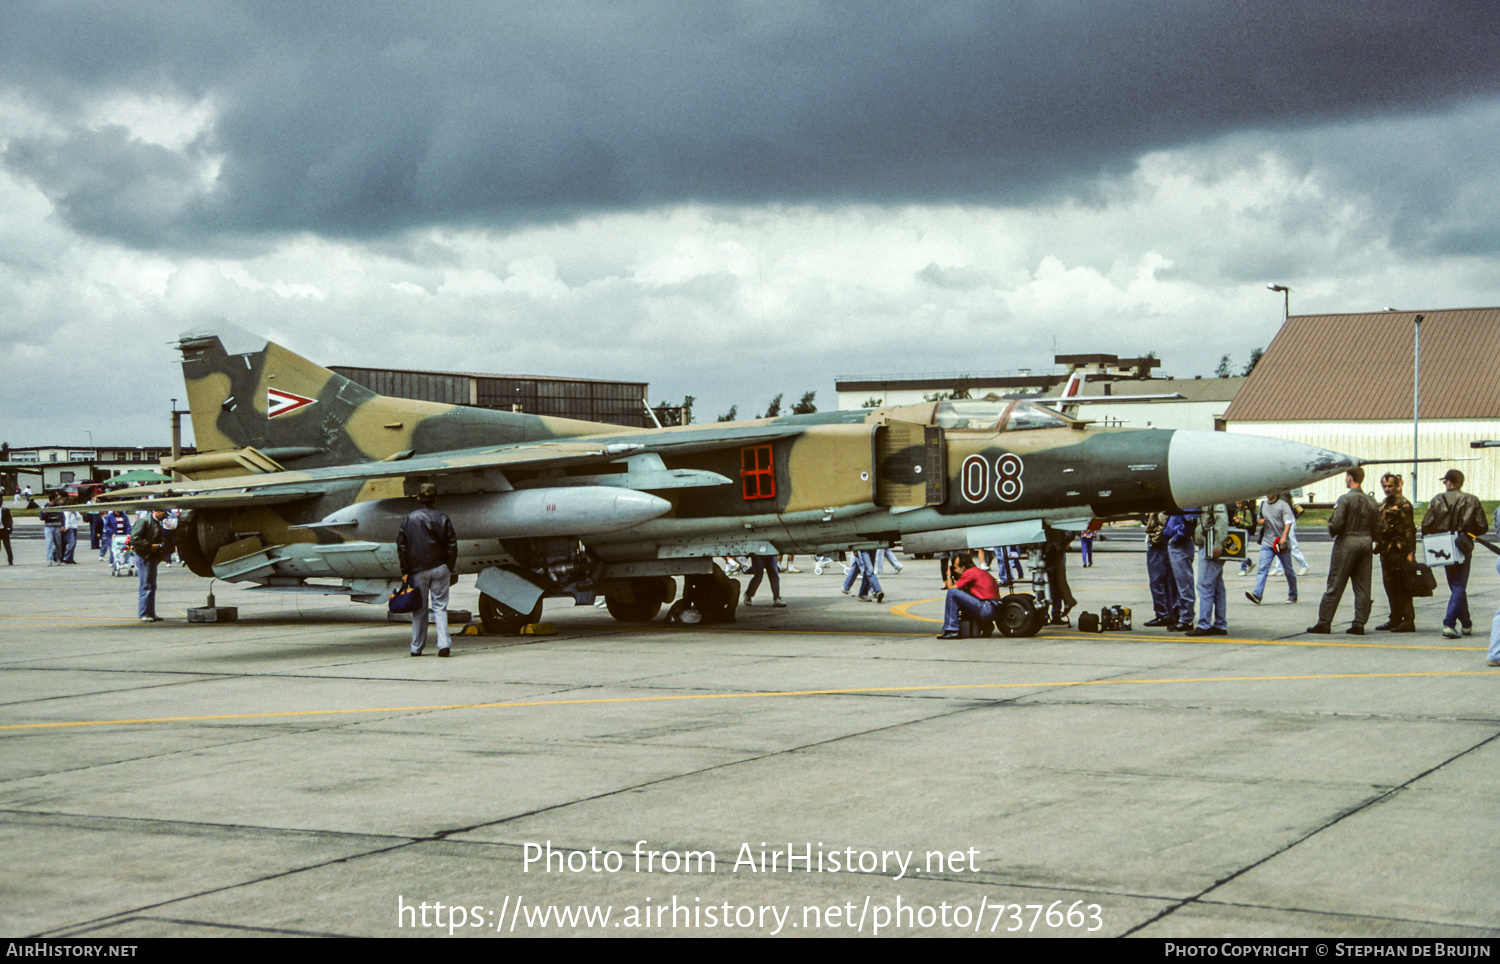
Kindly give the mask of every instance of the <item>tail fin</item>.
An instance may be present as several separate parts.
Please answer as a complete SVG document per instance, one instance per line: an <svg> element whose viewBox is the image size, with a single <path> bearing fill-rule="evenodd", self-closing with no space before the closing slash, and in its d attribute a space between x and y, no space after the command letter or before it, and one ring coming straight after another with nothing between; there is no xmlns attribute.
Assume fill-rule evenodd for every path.
<svg viewBox="0 0 1500 964"><path fill-rule="evenodd" d="M184 333L179 341L196 445L200 453L252 450L276 463L303 468L381 460L413 450L412 435L422 420L454 411L452 405L383 397L276 344L223 321L208 330Z"/></svg>
<svg viewBox="0 0 1500 964"><path fill-rule="evenodd" d="M593 423L382 396L287 349L230 323L219 322L209 329L182 334L179 342L198 456L189 457L206 468L233 464L232 474L280 467L300 469L383 460L404 455L598 433L607 427Z"/></svg>

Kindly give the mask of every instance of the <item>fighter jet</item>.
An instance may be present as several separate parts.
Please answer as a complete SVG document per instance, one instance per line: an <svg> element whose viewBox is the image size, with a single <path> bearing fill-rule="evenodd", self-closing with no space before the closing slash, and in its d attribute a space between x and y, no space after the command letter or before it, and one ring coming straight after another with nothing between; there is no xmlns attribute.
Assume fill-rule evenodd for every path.
<svg viewBox="0 0 1500 964"><path fill-rule="evenodd" d="M184 509L176 534L182 556L194 573L270 590L346 594L358 601L383 601L400 579L394 536L421 483L434 483L460 538L458 574L477 574L481 620L492 633L513 633L539 617L543 597L569 596L582 605L602 594L613 617L626 622L648 621L670 603L670 618L685 622L734 620L739 588L713 561L727 555L825 552L903 544L908 552L1042 543L1049 529L1082 530L1095 519L1232 501L1312 483L1359 463L1348 455L1283 440L1209 432L1097 428L1026 400L958 400L707 425L641 429L380 396L275 344L229 324L182 335L179 343L198 452L170 466L181 481L111 494L122 506L167 505ZM1033 635L1041 625L1048 585L1042 573L1030 592L1007 596L998 628L1007 635Z"/></svg>

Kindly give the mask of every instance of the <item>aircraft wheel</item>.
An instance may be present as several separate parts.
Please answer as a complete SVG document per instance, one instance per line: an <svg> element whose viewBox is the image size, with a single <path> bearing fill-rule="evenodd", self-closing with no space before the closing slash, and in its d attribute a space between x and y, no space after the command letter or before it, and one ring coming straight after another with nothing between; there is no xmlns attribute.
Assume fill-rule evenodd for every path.
<svg viewBox="0 0 1500 964"><path fill-rule="evenodd" d="M610 596L606 596L606 607L613 618L622 622L646 622L655 618L661 608L661 601L656 599L646 600L637 600L629 602Z"/></svg>
<svg viewBox="0 0 1500 964"><path fill-rule="evenodd" d="M675 585L669 577L643 577L630 580L631 601L607 595L606 604L609 612L618 622L646 622L655 618L664 603L670 600L675 594Z"/></svg>
<svg viewBox="0 0 1500 964"><path fill-rule="evenodd" d="M1031 597L1018 594L1004 597L994 623L1002 636L1010 638L1034 636L1041 628L1043 621L1043 613L1033 605Z"/></svg>
<svg viewBox="0 0 1500 964"><path fill-rule="evenodd" d="M531 613L522 613L500 602L489 595L481 593L479 603L480 617L486 632L491 635L518 635L525 625L536 622L540 619L543 603L539 597Z"/></svg>

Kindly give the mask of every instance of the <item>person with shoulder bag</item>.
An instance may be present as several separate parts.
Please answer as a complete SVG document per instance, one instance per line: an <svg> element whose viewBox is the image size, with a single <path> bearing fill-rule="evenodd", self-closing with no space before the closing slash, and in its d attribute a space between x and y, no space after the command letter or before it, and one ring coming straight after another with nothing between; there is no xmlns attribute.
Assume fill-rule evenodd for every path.
<svg viewBox="0 0 1500 964"><path fill-rule="evenodd" d="M457 569L458 541L450 518L435 506L437 491L434 483L420 483L418 493L419 507L404 517L397 535L397 548L403 583L414 586L418 594L418 607L413 612L410 647L410 656L421 656L425 647L429 622L436 623L439 657L451 656L451 639L447 611L451 583Z"/></svg>
<svg viewBox="0 0 1500 964"><path fill-rule="evenodd" d="M1472 633L1472 619L1467 603L1467 587L1474 537L1487 534L1489 526L1478 498L1461 490L1466 476L1454 468L1443 475L1445 489L1430 501L1421 529L1424 536L1440 533L1452 533L1455 547L1464 559L1444 567L1451 593L1443 623L1442 635L1451 639Z"/></svg>

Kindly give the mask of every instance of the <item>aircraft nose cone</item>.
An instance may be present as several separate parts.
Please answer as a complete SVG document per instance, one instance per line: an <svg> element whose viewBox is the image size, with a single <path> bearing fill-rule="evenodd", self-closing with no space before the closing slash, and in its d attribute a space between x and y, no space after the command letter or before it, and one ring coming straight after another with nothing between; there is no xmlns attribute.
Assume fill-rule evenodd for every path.
<svg viewBox="0 0 1500 964"><path fill-rule="evenodd" d="M1176 431L1168 448L1168 480L1173 502L1182 509L1240 500L1292 489L1342 473L1360 462L1352 456L1310 445L1269 437L1221 432Z"/></svg>

